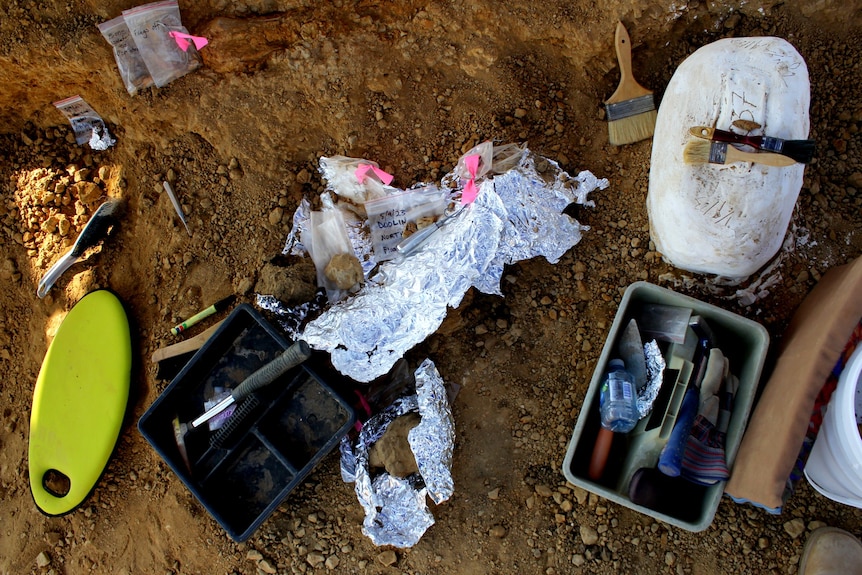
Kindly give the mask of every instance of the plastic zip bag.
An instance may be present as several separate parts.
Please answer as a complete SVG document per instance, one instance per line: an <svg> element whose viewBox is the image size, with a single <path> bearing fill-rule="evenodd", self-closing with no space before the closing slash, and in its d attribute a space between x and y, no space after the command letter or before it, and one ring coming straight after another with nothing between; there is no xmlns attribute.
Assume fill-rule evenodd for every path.
<svg viewBox="0 0 862 575"><path fill-rule="evenodd" d="M139 89L143 89L153 85L153 79L142 57L123 16L119 16L109 21L99 24L98 27L105 39L111 44L120 75L127 90L130 95L135 95Z"/></svg>
<svg viewBox="0 0 862 575"><path fill-rule="evenodd" d="M55 107L66 116L72 126L78 145L89 143L93 150L104 150L116 143L111 137L103 120L87 102L83 100L80 96L76 95L54 103Z"/></svg>
<svg viewBox="0 0 862 575"><path fill-rule="evenodd" d="M397 254L397 246L404 237L404 232L412 218L416 218L432 214L441 215L447 204L444 193L433 185L422 188L416 188L369 201L364 204L368 217L368 221L375 258L379 262L395 258ZM423 211L422 206L428 208Z"/></svg>
<svg viewBox="0 0 862 575"><path fill-rule="evenodd" d="M396 189L388 185L391 181L391 176L386 178L387 182L383 182L375 170L379 170L379 164L373 161L342 156L320 157L320 171L323 177L327 182L327 189L337 194L340 198L345 199L360 205L368 201L385 196ZM362 166L369 166L375 169L367 171L361 179L357 175L357 170Z"/></svg>
<svg viewBox="0 0 862 575"><path fill-rule="evenodd" d="M323 209L319 211L311 211L308 228L301 232L301 240L315 265L318 285L325 288L330 302L339 301L347 293L326 276L326 269L334 257L340 254L354 254L353 246L348 235L343 216L340 210L332 205L331 199L327 195L324 199Z"/></svg>
<svg viewBox="0 0 862 575"><path fill-rule="evenodd" d="M501 174L518 167L526 152L526 144L507 144L500 146L495 146L491 141L486 141L475 146L460 157L453 171L446 175L442 181L443 185L452 189L461 189L465 197L461 200L468 203L473 200L467 198L469 185L474 187L473 197L475 197L475 187L482 178L496 174ZM473 159L472 168L468 160Z"/></svg>
<svg viewBox="0 0 862 575"><path fill-rule="evenodd" d="M193 44L184 51L180 48L175 39L170 36L170 32L178 32L188 35L188 30L182 26L177 0L165 0L123 11L123 18L139 51L140 56L148 69L156 86L162 88L170 82L198 68L201 64L201 58Z"/></svg>

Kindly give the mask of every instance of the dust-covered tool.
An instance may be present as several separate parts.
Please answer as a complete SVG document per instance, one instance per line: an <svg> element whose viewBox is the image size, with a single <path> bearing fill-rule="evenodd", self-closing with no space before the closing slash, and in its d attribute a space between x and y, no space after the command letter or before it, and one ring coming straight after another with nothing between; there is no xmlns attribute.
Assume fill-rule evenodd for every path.
<svg viewBox="0 0 862 575"><path fill-rule="evenodd" d="M399 243L396 248L400 256L407 257L421 250L425 244L435 232L444 226L461 213L468 205L463 206L450 214L444 216L435 222L410 235Z"/></svg>
<svg viewBox="0 0 862 575"><path fill-rule="evenodd" d="M168 181L163 181L163 187L169 198L180 220L184 226L190 238L192 235L188 225L180 203L171 186Z"/></svg>
<svg viewBox="0 0 862 575"><path fill-rule="evenodd" d="M115 223L122 201L118 199L112 199L101 204L93 214L69 251L52 265L40 281L37 290L38 297L43 298L62 274L74 264L81 260L87 250L95 246L108 232Z"/></svg>

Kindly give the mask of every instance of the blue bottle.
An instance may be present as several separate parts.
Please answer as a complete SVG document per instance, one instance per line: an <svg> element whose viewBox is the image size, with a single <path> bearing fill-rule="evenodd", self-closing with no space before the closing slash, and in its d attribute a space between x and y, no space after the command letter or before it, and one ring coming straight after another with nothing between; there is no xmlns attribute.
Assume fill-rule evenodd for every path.
<svg viewBox="0 0 862 575"><path fill-rule="evenodd" d="M608 365L608 372L600 390L600 410L602 427L617 433L626 433L632 430L637 424L639 417L637 408L635 383L632 375L626 371L624 362L619 359L612 359Z"/></svg>

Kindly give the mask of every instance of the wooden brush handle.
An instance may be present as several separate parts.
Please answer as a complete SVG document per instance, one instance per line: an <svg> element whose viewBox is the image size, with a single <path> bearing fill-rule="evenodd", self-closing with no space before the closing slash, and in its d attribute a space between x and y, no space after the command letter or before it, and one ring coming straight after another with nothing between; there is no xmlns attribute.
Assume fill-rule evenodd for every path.
<svg viewBox="0 0 862 575"><path fill-rule="evenodd" d="M154 352L151 357L151 362L157 363L163 360L197 350L206 342L221 325L224 319L199 334L180 342L159 349Z"/></svg>
<svg viewBox="0 0 862 575"><path fill-rule="evenodd" d="M786 167L796 164L796 160L780 154L768 152L758 152L754 153L746 152L736 149L732 145L728 145L726 155L726 163L739 161L746 162L753 162L778 167Z"/></svg>
<svg viewBox="0 0 862 575"><path fill-rule="evenodd" d="M631 49L631 41L628 33L622 22L618 22L615 34L615 48L621 75L620 82L616 90L605 103L607 104L616 103L651 94L651 91L638 84L634 77L632 72Z"/></svg>

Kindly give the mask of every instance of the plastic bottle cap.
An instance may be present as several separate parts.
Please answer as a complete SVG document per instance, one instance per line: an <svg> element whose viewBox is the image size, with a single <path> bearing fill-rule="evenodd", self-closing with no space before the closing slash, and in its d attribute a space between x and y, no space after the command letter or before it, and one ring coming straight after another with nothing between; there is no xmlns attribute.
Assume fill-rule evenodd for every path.
<svg viewBox="0 0 862 575"><path fill-rule="evenodd" d="M625 370L625 365L622 359L615 358L608 361L608 371L610 372L622 370Z"/></svg>

